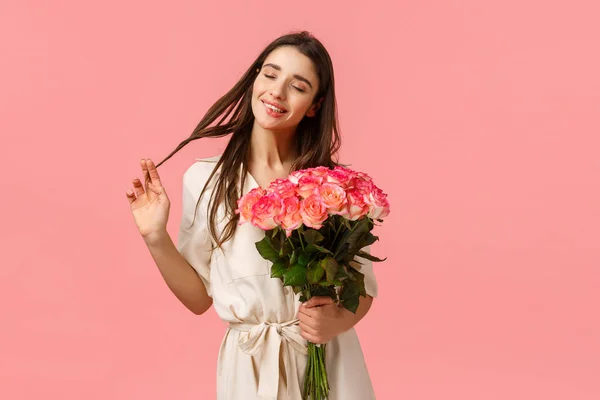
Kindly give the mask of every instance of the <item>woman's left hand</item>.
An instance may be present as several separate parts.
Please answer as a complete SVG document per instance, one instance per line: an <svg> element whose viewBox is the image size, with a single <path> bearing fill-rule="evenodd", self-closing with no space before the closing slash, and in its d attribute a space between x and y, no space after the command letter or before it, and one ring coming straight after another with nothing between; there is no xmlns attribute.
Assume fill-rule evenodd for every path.
<svg viewBox="0 0 600 400"><path fill-rule="evenodd" d="M317 344L324 344L340 334L350 329L353 325L349 315L355 315L334 303L331 297L324 296L315 296L299 307L298 317L302 337L311 342Z"/></svg>

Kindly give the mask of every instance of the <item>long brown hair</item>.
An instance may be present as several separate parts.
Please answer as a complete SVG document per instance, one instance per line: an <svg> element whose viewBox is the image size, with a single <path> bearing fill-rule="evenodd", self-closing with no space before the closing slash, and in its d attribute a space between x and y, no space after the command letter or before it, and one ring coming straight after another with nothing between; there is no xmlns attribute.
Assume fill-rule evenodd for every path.
<svg viewBox="0 0 600 400"><path fill-rule="evenodd" d="M235 213L238 199L242 196L243 184L246 179L250 145L250 139L254 118L251 106L253 84L265 60L272 51L281 46L292 46L313 61L319 80L319 88L313 100L313 104L323 97L320 108L314 117L304 117L298 125L293 139L297 157L292 165L292 171L319 166L326 166L332 168L339 164L334 160L341 145L341 139L338 128L339 124L337 117L333 66L330 56L320 41L307 31L285 34L271 42L248 68L239 81L223 96L214 103L204 116L190 136L182 142L163 160L156 165L158 167L191 141L206 137L216 138L232 134L224 151L200 194L200 199L217 170L221 167L221 171L210 198L209 231L218 247L231 238L235 232L240 215ZM217 238L215 221L220 203L226 205L226 215L230 217L221 235ZM220 117L215 126L209 126ZM242 172L241 180L239 174L241 168ZM223 122L229 117L229 122Z"/></svg>

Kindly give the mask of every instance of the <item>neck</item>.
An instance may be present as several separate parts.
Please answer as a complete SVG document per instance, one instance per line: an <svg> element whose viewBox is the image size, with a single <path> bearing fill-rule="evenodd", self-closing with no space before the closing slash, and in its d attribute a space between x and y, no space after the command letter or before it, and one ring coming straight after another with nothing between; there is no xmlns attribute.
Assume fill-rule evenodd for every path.
<svg viewBox="0 0 600 400"><path fill-rule="evenodd" d="M274 170L288 170L296 157L295 150L293 147L293 141L295 133L295 128L287 131L271 130L265 129L255 122L251 132L250 147L250 164L259 168L266 168Z"/></svg>

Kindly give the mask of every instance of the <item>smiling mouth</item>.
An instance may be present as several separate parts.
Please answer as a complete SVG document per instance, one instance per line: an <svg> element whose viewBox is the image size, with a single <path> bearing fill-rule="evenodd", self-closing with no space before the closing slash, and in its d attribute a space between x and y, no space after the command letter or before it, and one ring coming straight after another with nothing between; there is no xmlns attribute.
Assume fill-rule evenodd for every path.
<svg viewBox="0 0 600 400"><path fill-rule="evenodd" d="M283 113L287 112L286 110L278 108L267 103L263 101L262 102L265 106L267 108L277 113L283 114Z"/></svg>

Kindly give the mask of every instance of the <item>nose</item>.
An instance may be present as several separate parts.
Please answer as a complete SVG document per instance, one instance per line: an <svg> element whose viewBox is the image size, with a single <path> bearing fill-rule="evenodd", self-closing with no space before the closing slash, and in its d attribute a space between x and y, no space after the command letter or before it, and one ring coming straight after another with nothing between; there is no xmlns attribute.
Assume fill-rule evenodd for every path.
<svg viewBox="0 0 600 400"><path fill-rule="evenodd" d="M284 90L285 90L282 85L282 84L277 83L273 83L273 85L271 88L270 93L274 98L279 99L284 99L285 97Z"/></svg>

